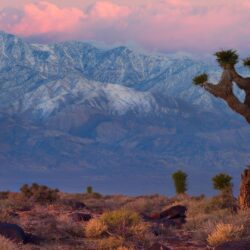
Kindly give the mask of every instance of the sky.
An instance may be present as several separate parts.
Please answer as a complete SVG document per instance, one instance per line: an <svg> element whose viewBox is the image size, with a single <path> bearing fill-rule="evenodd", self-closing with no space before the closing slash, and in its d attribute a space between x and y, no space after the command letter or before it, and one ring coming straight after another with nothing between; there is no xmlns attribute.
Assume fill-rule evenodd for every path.
<svg viewBox="0 0 250 250"><path fill-rule="evenodd" d="M139 47L150 51L167 52L185 51L190 52L213 52L219 49L227 49L232 48L247 52L250 48L250 0L98 0L4 0L0 0L0 30L23 37L27 40L44 43L51 43L68 40L96 41L110 45L127 45Z"/></svg>

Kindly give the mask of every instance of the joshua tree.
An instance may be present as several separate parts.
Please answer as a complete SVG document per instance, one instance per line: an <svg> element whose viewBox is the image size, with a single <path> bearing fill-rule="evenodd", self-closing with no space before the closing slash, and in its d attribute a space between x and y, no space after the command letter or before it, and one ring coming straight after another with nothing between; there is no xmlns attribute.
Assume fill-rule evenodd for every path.
<svg viewBox="0 0 250 250"><path fill-rule="evenodd" d="M250 166L247 166L249 167L245 169L241 176L241 183L239 199L239 205L241 209L249 209L250 207Z"/></svg>
<svg viewBox="0 0 250 250"><path fill-rule="evenodd" d="M197 76L193 79L193 83L203 88L214 96L223 99L231 109L239 114L244 117L250 125L250 77L243 77L236 71L235 66L239 61L239 57L236 50L222 50L215 53L216 58L218 63L222 70L221 78L217 84L213 84L208 81L208 75L205 73ZM250 167L243 172L242 177L241 186L239 198L239 204L242 209L250 208ZM233 92L233 83L235 83L239 88L245 92L245 98L242 103ZM243 65L250 68L250 57L243 60Z"/></svg>
<svg viewBox="0 0 250 250"><path fill-rule="evenodd" d="M217 190L221 191L222 193L225 192L232 191L232 185L233 187L232 181L231 183L232 178L231 176L224 173L221 173L217 175L212 178L214 188Z"/></svg>
<svg viewBox="0 0 250 250"><path fill-rule="evenodd" d="M250 77L244 78L236 71L235 66L238 63L239 57L236 51L232 50L221 50L223 51L216 52L215 55L219 64L222 69L222 72L220 80L217 84L213 84L208 81L208 75L205 73L197 76L193 79L193 83L203 88L210 93L216 97L223 99L232 110L240 114L246 119L249 124L250 122ZM237 84L237 86L245 92L245 99L242 103L236 96L233 91L233 83ZM243 60L243 65L250 68L250 57Z"/></svg>
<svg viewBox="0 0 250 250"><path fill-rule="evenodd" d="M184 194L187 190L187 174L184 172L180 170L172 174L172 178L174 182L177 195L178 194Z"/></svg>
<svg viewBox="0 0 250 250"><path fill-rule="evenodd" d="M93 189L92 186L88 186L86 189L86 193L88 194L92 194L93 193Z"/></svg>

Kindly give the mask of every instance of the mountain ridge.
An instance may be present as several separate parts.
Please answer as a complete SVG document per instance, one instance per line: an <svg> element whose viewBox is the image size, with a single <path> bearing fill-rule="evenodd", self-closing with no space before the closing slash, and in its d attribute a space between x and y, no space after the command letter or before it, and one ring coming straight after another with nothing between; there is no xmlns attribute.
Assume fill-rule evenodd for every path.
<svg viewBox="0 0 250 250"><path fill-rule="evenodd" d="M217 79L219 72L216 65L184 55L151 56L142 54L124 47L101 49L83 42L67 42L49 45L30 44L12 35L0 33L0 153L1 171L4 176L20 172L19 178L39 179L44 174L50 175L50 182L57 181L58 176L64 180L59 187L67 183L66 189L79 182L81 178L105 191L115 188L128 193L137 193L150 181L147 190L164 192L164 186L160 187L160 183L165 183L164 173L169 173L180 167L191 174L198 176L200 184L205 183L204 187L193 192L210 190L206 177L225 169L234 175L250 161L250 153L246 150L250 145L247 139L250 129L242 119L229 111L225 104L192 85L192 76L205 70L212 73L211 79ZM125 175L131 186L121 182ZM66 181L64 175L69 175L73 184ZM43 181L47 181L45 175Z"/></svg>

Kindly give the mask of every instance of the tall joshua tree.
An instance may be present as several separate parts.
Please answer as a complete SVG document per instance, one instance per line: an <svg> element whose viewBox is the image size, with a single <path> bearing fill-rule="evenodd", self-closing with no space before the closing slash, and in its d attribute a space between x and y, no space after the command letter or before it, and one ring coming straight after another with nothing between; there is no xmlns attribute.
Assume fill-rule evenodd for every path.
<svg viewBox="0 0 250 250"><path fill-rule="evenodd" d="M208 75L205 73L197 76L193 79L193 83L203 88L211 94L217 98L223 99L231 109L239 114L244 117L250 125L250 77L243 77L236 71L235 66L239 61L239 57L236 50L222 50L215 53L216 59L219 65L222 69L222 73L219 81L216 85L208 81ZM239 199L239 204L242 209L250 208L250 167L244 171L241 177L242 178ZM233 92L233 83L235 83L239 88L245 92L245 98L242 103ZM250 68L250 57L243 60L243 65Z"/></svg>
<svg viewBox="0 0 250 250"><path fill-rule="evenodd" d="M215 53L216 59L223 71L222 72L220 80L217 84L213 84L208 81L208 76L206 73L197 76L193 79L193 83L203 88L210 93L216 97L223 99L232 110L240 114L246 119L249 124L250 122L250 77L243 77L236 71L235 66L239 62L239 57L236 51L232 50L223 50ZM233 81L241 89L245 92L245 99L242 103L236 96L233 91ZM250 69L250 57L243 60L244 66L249 67Z"/></svg>

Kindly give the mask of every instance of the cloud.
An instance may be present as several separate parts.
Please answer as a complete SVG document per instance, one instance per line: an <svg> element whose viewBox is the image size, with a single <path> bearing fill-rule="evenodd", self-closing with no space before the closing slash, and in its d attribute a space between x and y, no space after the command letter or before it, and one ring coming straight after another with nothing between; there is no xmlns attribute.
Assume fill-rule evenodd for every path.
<svg viewBox="0 0 250 250"><path fill-rule="evenodd" d="M20 21L15 23L8 27L8 31L15 34L25 36L31 36L40 34L44 34L52 32L64 32L66 33L72 29L76 29L79 22L81 18L84 18L84 12L76 8L60 8L55 5L45 1L41 1L36 4L30 3L25 5L23 10L18 13L23 17L18 20ZM12 22L16 17L8 15L8 19ZM6 22L6 18L3 16L5 12L2 12L2 19Z"/></svg>
<svg viewBox="0 0 250 250"><path fill-rule="evenodd" d="M26 37L35 36L45 37L54 41L67 39L94 40L110 43L136 43L145 48L161 51L188 50L189 51L213 51L219 48L238 48L244 50L249 50L250 45L248 42L250 38L249 26L250 20L250 5L248 0L211 0L207 1L195 0L153 0L143 1L139 0L135 2L131 0L123 1L118 1L107 0L105 1L96 1L87 7L83 5L82 9L74 7L59 7L54 3L43 1L35 3L29 3L25 4L22 10L15 10L5 9L0 12L0 29Z"/></svg>
<svg viewBox="0 0 250 250"><path fill-rule="evenodd" d="M124 6L120 6L106 1L99 1L94 4L91 9L89 15L90 18L115 20L126 17L131 13L131 11L128 7Z"/></svg>

